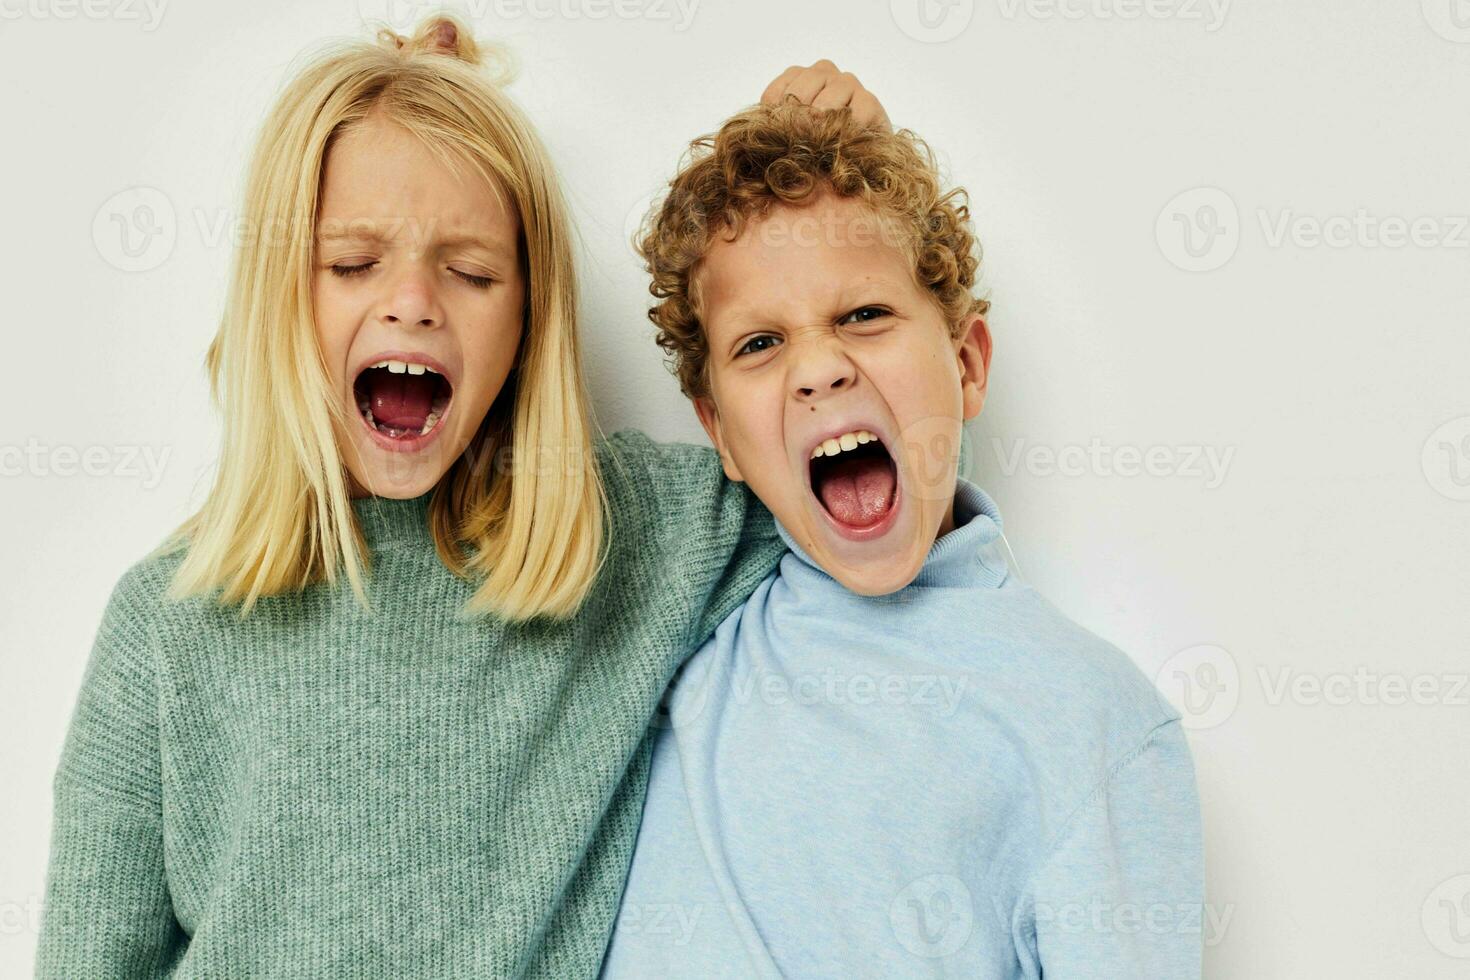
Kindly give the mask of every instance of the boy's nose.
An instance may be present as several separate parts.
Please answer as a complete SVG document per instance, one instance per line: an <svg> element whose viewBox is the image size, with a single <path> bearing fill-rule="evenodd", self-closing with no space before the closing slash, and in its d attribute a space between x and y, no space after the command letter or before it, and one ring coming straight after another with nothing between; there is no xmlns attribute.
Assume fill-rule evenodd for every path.
<svg viewBox="0 0 1470 980"><path fill-rule="evenodd" d="M797 401L805 403L815 402L851 387L856 379L855 369L851 361L833 344L815 344L796 364L791 374L793 394Z"/></svg>

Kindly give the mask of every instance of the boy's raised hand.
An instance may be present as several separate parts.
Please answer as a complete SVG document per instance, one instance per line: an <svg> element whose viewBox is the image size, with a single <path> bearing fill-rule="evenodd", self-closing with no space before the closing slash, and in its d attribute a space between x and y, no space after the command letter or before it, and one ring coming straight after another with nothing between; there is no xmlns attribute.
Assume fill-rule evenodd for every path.
<svg viewBox="0 0 1470 980"><path fill-rule="evenodd" d="M769 84L759 100L765 104L778 104L790 97L818 109L850 107L855 120L861 124L886 129L892 129L887 114L878 99L862 85L855 75L840 71L831 60L822 59L809 66L792 65Z"/></svg>

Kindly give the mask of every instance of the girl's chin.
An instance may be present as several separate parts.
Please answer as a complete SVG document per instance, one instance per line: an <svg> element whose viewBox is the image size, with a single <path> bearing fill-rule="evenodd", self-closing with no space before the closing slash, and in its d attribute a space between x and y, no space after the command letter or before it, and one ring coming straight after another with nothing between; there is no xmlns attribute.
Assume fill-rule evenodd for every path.
<svg viewBox="0 0 1470 980"><path fill-rule="evenodd" d="M353 482L368 495L397 499L410 499L428 492L434 488L448 469L447 461L442 460L438 452L415 454L389 453L364 440L359 446L363 466L354 468Z"/></svg>

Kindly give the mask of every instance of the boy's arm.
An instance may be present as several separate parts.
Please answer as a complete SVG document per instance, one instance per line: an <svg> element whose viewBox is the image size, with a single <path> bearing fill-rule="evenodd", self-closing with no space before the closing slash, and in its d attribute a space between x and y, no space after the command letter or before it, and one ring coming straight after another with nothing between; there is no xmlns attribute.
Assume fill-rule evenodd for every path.
<svg viewBox="0 0 1470 980"><path fill-rule="evenodd" d="M54 782L54 813L46 896L35 969L38 978L142 978L166 975L187 943L175 918L166 879L163 840L156 672L141 612L132 603L129 574L114 590L96 638Z"/></svg>
<svg viewBox="0 0 1470 980"><path fill-rule="evenodd" d="M1075 814L1047 861L1033 878L1028 915L1033 926L1040 974L1051 980L1136 980L1143 977L1182 980L1201 977L1204 899L1200 818L1192 764L1182 728L1176 719L1156 728L1133 755L1119 764L1104 786Z"/></svg>

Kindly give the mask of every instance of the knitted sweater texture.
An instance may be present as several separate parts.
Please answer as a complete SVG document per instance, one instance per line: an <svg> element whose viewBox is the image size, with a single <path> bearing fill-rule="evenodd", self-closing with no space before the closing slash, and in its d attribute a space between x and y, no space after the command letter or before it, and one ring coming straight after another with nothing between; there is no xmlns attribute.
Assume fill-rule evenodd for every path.
<svg viewBox="0 0 1470 980"><path fill-rule="evenodd" d="M654 444L638 433L619 433L597 447L610 500L609 557L585 607L572 619L515 624L461 615L474 587L439 562L426 526L427 498L353 502L373 555L366 611L343 584L265 599L246 618L208 598L170 602L164 595L178 556L154 556L133 566L116 586L98 632L54 783L55 814L37 976L58 978L165 977L403 978L408 977L589 977L596 974L617 912L647 786L651 723L671 673L775 566L784 549L769 514L742 485L727 483L708 448Z"/></svg>

